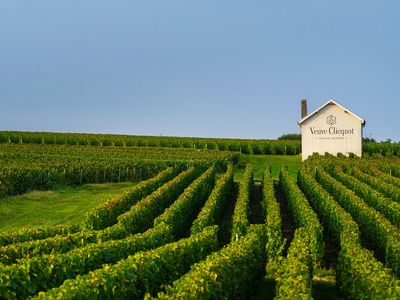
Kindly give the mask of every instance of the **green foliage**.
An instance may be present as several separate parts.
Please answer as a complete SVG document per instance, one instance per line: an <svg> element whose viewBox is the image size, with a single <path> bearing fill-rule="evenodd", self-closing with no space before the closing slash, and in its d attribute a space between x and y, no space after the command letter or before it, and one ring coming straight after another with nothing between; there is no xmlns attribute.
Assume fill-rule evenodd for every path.
<svg viewBox="0 0 400 300"><path fill-rule="evenodd" d="M357 225L354 221L349 213L345 211L329 193L318 184L314 177L307 173L304 167L299 172L297 183L310 202L313 208L326 226L326 228L333 238L339 243L341 233L345 231L354 233L352 235L358 238L359 234L359 230Z"/></svg>
<svg viewBox="0 0 400 300"><path fill-rule="evenodd" d="M280 210L280 206L275 196L274 188L273 183L271 172L269 166L265 170L263 178L263 195L262 204L264 215L266 218L267 244L266 247L267 259L270 261L274 261L282 252L285 242L282 231L282 222Z"/></svg>
<svg viewBox="0 0 400 300"><path fill-rule="evenodd" d="M301 141L301 134L292 133L290 134L284 134L279 137L278 136L278 140L294 140Z"/></svg>
<svg viewBox="0 0 400 300"><path fill-rule="evenodd" d="M181 170L190 166L206 168L213 165L217 170L225 170L228 162L237 162L239 155L235 153L207 150L148 148L109 147L73 146L62 145L58 146L51 145L0 144L0 198L23 193L32 190L46 190L66 186L80 185L87 183L99 183L128 181L137 182L151 177L170 166Z"/></svg>
<svg viewBox="0 0 400 300"><path fill-rule="evenodd" d="M280 183L284 194L287 200L289 208L293 216L294 221L298 226L307 228L309 232L310 236L311 250L314 266L319 265L322 261L324 253L323 233L323 229L316 214L311 207L307 199L297 185L295 181L289 175L287 170L282 169L280 176Z"/></svg>
<svg viewBox="0 0 400 300"><path fill-rule="evenodd" d="M94 269L101 268L103 264L115 263L119 260L124 259L136 252L151 249L173 241L174 239L170 228L166 225L162 225L143 233L130 236L122 240L114 241L110 241L98 244L91 244L71 251L64 254L52 254L19 260L18 264L2 268L0 275L0 279L2 283L0 286L0 297L8 297L13 294L18 298L36 295L39 291L44 291L60 285L66 279L74 278L78 275L82 275ZM7 282L6 278L12 279Z"/></svg>
<svg viewBox="0 0 400 300"><path fill-rule="evenodd" d="M400 164L400 158L396 159L398 160L394 159L386 160L386 163L377 165L378 168L384 172L395 178L396 180L400 180L400 167L399 162ZM398 186L399 186L399 184L395 184Z"/></svg>
<svg viewBox="0 0 400 300"><path fill-rule="evenodd" d="M50 237L58 235L62 235L74 233L78 232L80 229L80 225L68 225L66 226L58 225L56 226L45 226L37 228L31 229L21 229L16 231L5 233L0 234L0 246L5 246L10 244L28 242L28 241L44 239Z"/></svg>
<svg viewBox="0 0 400 300"><path fill-rule="evenodd" d="M353 177L346 174L338 167L337 167L329 173L338 180L348 188L352 190L362 199L369 205L376 209L378 211L400 229L400 203L392 201L392 200L384 197L383 195L376 191L368 185L360 181Z"/></svg>
<svg viewBox="0 0 400 300"><path fill-rule="evenodd" d="M86 226L86 228L94 230L103 229L116 223L117 223L117 217L121 214L129 210L131 206L147 195L148 195L168 181L172 179L176 175L176 171L172 168L168 168L149 180L141 182L125 193L117 196L110 200L104 203L87 214L84 221Z"/></svg>
<svg viewBox="0 0 400 300"><path fill-rule="evenodd" d="M104 241L112 239L119 239L124 238L128 233L142 232L151 227L152 221L155 215L150 215L147 220L143 218L137 222L135 229L123 227L120 223L97 232L92 231L80 232L52 237L57 233L62 233L63 231L59 228L54 229L56 233L50 234L50 230L44 231L39 231L45 238L44 232L50 237L45 239L29 241L21 243L14 243L5 247L0 248L0 262L8 264L14 263L16 259L35 255L44 254L52 252L57 253L63 253L72 249L83 246L89 243L93 243L99 241ZM174 192L178 196L183 190L198 173L199 171L192 169L184 172L175 179L158 190L158 193L153 194L152 202L159 206L162 204L160 200L163 196L168 203L172 203L175 198L171 198ZM21 234L16 233L2 236L5 244L9 241L15 242L18 239L13 238L13 235L20 236ZM161 175L170 177L175 173L171 170L166 170ZM34 231L27 231L28 234L33 232L33 238L42 237ZM159 214L163 211L167 205L159 208ZM69 232L65 229L64 232ZM28 239L26 236L24 239Z"/></svg>
<svg viewBox="0 0 400 300"><path fill-rule="evenodd" d="M39 240L27 241L27 242L11 244L0 248L0 262L4 264L10 264L15 263L16 259L27 257L33 257L37 255L49 253L63 253L71 250L77 247L83 246L89 243L93 243L97 241L97 234L94 232L84 232L79 232L62 236L57 235L57 236Z"/></svg>
<svg viewBox="0 0 400 300"><path fill-rule="evenodd" d="M348 237L344 232L341 239L341 249L339 253L337 269L337 275L341 283L341 289L353 299L400 299L400 281L380 262L374 257L373 252L369 251L361 246L357 241Z"/></svg>
<svg viewBox="0 0 400 300"><path fill-rule="evenodd" d="M170 139L164 146L178 149L149 149L144 146L158 147L162 141L151 139L130 140L144 147L140 149L125 147L127 141L106 136L98 140L86 141L98 146L76 146L73 138L68 137L66 146L11 144L0 144L0 179L15 167L42 170L58 170L59 178L51 179L53 183L62 182L64 163L93 166L107 167L108 155L113 167L125 162L142 161L144 169L131 170L134 178L156 177L140 183L130 190L130 194L116 198L99 208L98 219L92 216L92 228L105 228L97 231L79 231L79 227L52 227L0 235L0 266L0 299L22 299L33 296L43 299L67 298L80 299L135 299L158 294L159 298L235 299L248 297L261 277L268 258L267 273L276 276L276 299L310 298L313 269L320 263L323 255L322 228L318 218L340 248L336 275L344 296L353 299L400 299L400 282L398 278L400 265L400 231L394 226L399 220L398 204L383 195L382 187L395 193L398 187L399 159L393 156L363 159L354 158L314 157L302 164L296 183L285 169L280 174L281 186L298 229L284 259L281 255L284 244L279 203L276 201L270 168L264 166L268 159L260 155L255 158L241 154L247 161L254 160L263 167L263 198L262 205L267 225L249 225L249 202L254 175L252 167L247 166L241 179L239 192L232 223L238 234L233 236L233 241L222 249L218 249L217 226L205 227L218 222L232 188L233 176L233 165L214 183L216 170L223 170L232 157L224 153L205 150L181 149L183 141ZM217 141L198 140L192 145L185 139L185 147L228 149L234 151L264 153L263 145L240 142L222 144ZM73 180L95 177L78 168ZM120 173L110 169L110 181L128 175L130 171ZM38 180L17 175L22 191L24 179ZM374 248L375 253L363 248L360 238L370 248ZM173 242L188 233L191 225L191 237ZM169 166L177 170L188 169L177 176ZM13 143L25 137L13 136ZM53 144L64 140L54 136ZM155 168L149 167L146 162L154 163ZM25 150L13 153L19 147ZM101 178L103 169L99 168Z"/></svg>
<svg viewBox="0 0 400 300"><path fill-rule="evenodd" d="M85 145L102 146L105 148L122 148L126 146L147 147L191 148L196 149L210 149L236 151L251 154L296 154L300 153L301 143L298 141L264 140L242 139L206 138L186 137L150 136L139 136L100 134L66 133L34 132L0 131L0 143L31 144L49 144L72 145Z"/></svg>
<svg viewBox="0 0 400 300"><path fill-rule="evenodd" d="M246 297L252 289L252 284L262 273L262 264L265 260L265 250L266 234L264 225L250 225L245 236L240 239L229 244L221 250L210 255L204 260L194 265L189 272L174 282L172 286L167 287L165 293L159 293L157 298L164 299L240 299Z"/></svg>
<svg viewBox="0 0 400 300"><path fill-rule="evenodd" d="M49 159L48 164L38 163L21 160L17 160L12 164L3 167L0 171L0 198L12 195L21 194L31 190L45 190L59 188L65 186L81 185L87 183L98 183L128 181L136 182L153 176L161 170L166 168L168 164L154 161L124 160L95 160L91 158L85 160L82 156L82 160L69 160L62 158L56 161ZM123 170L125 174L122 174Z"/></svg>
<svg viewBox="0 0 400 300"><path fill-rule="evenodd" d="M364 142L362 146L363 150L363 154L373 155L374 154L379 154L387 156L396 155L400 156L400 143L382 142L377 143L375 142Z"/></svg>
<svg viewBox="0 0 400 300"><path fill-rule="evenodd" d="M120 261L112 266L108 265L82 276L78 276L74 279L66 280L60 287L50 290L45 293L39 293L37 299L50 299L66 297L73 299L80 299L84 298L89 299L97 298L104 299L135 299L142 298L147 293L156 293L162 285L170 283L189 271L191 265L203 259L209 254L217 249L218 245L217 233L218 227L208 227L200 233L173 243L167 244L156 249L138 253Z"/></svg>
<svg viewBox="0 0 400 300"><path fill-rule="evenodd" d="M202 231L205 227L217 224L218 223L223 210L226 205L233 186L233 165L229 165L227 170L225 174L220 178L218 180L208 199L195 220L191 228L191 233L194 234Z"/></svg>
<svg viewBox="0 0 400 300"><path fill-rule="evenodd" d="M395 201L400 202L400 187L387 183L380 178L364 173L357 168L349 168L348 167L347 172L352 175L359 179L360 181L364 182L391 199Z"/></svg>
<svg viewBox="0 0 400 300"><path fill-rule="evenodd" d="M135 234L126 230L126 228L119 223L113 225L102 230L96 231L97 233L97 240L98 242L102 242L110 240L122 239L126 237L131 234ZM142 232L146 231L146 229L144 229Z"/></svg>
<svg viewBox="0 0 400 300"><path fill-rule="evenodd" d="M295 178L297 175L298 170L301 165L301 155L254 155L240 154L240 161L235 167L235 178L237 179L241 178L241 177L244 172L245 166L249 164L253 165L254 171L254 180L262 180L266 166L270 166L273 180L278 180L280 171L283 167L287 167L289 169L289 173Z"/></svg>
<svg viewBox="0 0 400 300"><path fill-rule="evenodd" d="M159 216L154 219L154 226L164 223L170 225L179 237L183 236L193 221L210 194L210 193L213 188L215 180L215 169L212 166L191 184L184 191L173 204L169 207Z"/></svg>
<svg viewBox="0 0 400 300"><path fill-rule="evenodd" d="M239 188L238 197L236 202L232 219L232 233L231 240L233 241L238 240L241 236L245 235L247 229L250 223L249 219L250 217L250 198L252 193L253 183L253 168L251 165L247 165L244 173L239 184Z"/></svg>
<svg viewBox="0 0 400 300"><path fill-rule="evenodd" d="M313 266L313 260L311 250L311 242L309 233L307 228L301 227L296 229L294 237L289 248L287 258L282 263L277 274L276 296L274 299L311 299L312 270Z"/></svg>
<svg viewBox="0 0 400 300"><path fill-rule="evenodd" d="M191 169L184 171L172 180L163 185L151 194L138 202L128 211L118 217L118 225L122 226L125 230L131 234L144 231L151 227L154 218L161 214L168 206L172 204L183 191L199 174L200 170L192 168Z"/></svg>
<svg viewBox="0 0 400 300"><path fill-rule="evenodd" d="M354 299L398 299L400 295L399 282L373 255L371 252L361 247L359 236L359 230L357 225L350 216L335 200L327 191L323 189L311 175L307 174L305 168L302 168L298 177L298 182L303 191L311 201L311 204L318 213L326 227L333 237L338 241L341 246L337 266L337 274L343 293Z"/></svg>
<svg viewBox="0 0 400 300"><path fill-rule="evenodd" d="M320 168L316 168L316 178L334 197L351 215L360 226L361 233L364 238L371 246L375 248L377 252L381 257L385 258L386 262L398 276L400 273L400 231L378 212L366 204L363 200L356 196L354 192L348 189L342 184L334 179L327 173Z"/></svg>
<svg viewBox="0 0 400 300"><path fill-rule="evenodd" d="M387 183L395 186L400 187L400 178L395 177L396 173L396 169L398 169L398 167L392 170L390 165L380 164L377 166L371 164L367 165L363 164L359 164L360 169L364 172L369 174L370 175L377 177Z"/></svg>

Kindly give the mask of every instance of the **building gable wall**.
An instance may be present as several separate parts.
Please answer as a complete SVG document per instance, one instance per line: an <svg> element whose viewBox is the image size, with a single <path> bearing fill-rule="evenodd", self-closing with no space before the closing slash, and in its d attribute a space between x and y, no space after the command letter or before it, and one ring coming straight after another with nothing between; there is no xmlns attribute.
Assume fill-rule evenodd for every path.
<svg viewBox="0 0 400 300"><path fill-rule="evenodd" d="M302 139L302 159L305 160L306 158L314 153L324 154L327 152L334 155L341 153L347 155L353 153L358 156L361 156L362 152L362 122L351 114L345 111L340 107L334 104L329 104L324 107L301 123Z"/></svg>

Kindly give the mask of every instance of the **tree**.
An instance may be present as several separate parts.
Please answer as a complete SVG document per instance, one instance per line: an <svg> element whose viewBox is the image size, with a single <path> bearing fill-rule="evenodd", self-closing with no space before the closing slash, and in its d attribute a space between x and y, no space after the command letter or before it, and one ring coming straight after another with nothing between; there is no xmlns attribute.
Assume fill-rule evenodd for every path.
<svg viewBox="0 0 400 300"><path fill-rule="evenodd" d="M279 137L278 140L299 140L300 142L301 138L301 134L291 133L289 134L284 134Z"/></svg>
<svg viewBox="0 0 400 300"><path fill-rule="evenodd" d="M363 142L368 142L366 143L371 142L375 143L377 141L373 138L369 137L364 137L363 140Z"/></svg>

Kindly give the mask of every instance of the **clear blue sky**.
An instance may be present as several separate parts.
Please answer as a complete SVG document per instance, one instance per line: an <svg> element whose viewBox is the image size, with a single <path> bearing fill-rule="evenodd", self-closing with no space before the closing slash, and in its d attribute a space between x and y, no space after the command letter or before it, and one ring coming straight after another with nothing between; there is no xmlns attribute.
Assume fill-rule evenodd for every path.
<svg viewBox="0 0 400 300"><path fill-rule="evenodd" d="M52 131L219 137L262 138L275 138L284 133L299 132L297 125L300 115L300 100L307 97L310 111L332 98L367 120L365 134L380 140L400 140L400 1L237 1L231 0L177 1L171 0L111 1L87 0L81 1L5 0L0 2L0 130Z"/></svg>

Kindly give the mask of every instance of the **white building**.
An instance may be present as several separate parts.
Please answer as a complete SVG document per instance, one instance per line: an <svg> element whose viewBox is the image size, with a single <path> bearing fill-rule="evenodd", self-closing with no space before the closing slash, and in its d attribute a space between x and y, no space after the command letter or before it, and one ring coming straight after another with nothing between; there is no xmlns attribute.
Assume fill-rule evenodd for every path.
<svg viewBox="0 0 400 300"><path fill-rule="evenodd" d="M351 152L358 156L362 156L362 129L366 122L361 118L333 100L330 100L312 113L307 114L307 104L306 100L302 100L302 119L297 123L301 129L302 139L302 160L306 159L314 153L318 153L324 155L326 152L334 155L341 153L348 156Z"/></svg>

